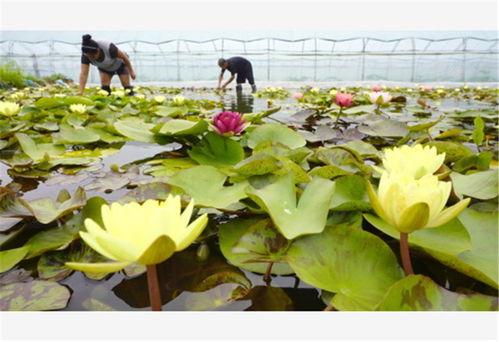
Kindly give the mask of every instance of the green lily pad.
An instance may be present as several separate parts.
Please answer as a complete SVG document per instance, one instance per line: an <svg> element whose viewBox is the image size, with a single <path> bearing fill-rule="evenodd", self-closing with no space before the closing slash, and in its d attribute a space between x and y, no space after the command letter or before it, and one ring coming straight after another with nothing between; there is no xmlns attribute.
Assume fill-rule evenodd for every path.
<svg viewBox="0 0 499 342"><path fill-rule="evenodd" d="M52 135L54 143L69 144L82 144L95 142L100 140L100 135L89 129L82 127L74 128L70 126L65 124L60 124L60 132Z"/></svg>
<svg viewBox="0 0 499 342"><path fill-rule="evenodd" d="M455 172L452 172L450 176L452 180L454 189L457 195L461 197L467 196L484 200L491 199L497 197L499 193L499 173L498 169L493 169L491 170L478 172L467 175L463 175Z"/></svg>
<svg viewBox="0 0 499 342"><path fill-rule="evenodd" d="M287 260L300 279L313 286L336 294L330 303L339 310L370 310L374 309L391 286L403 277L403 273L398 264L395 256L389 247L377 236L362 230L343 227L326 228L322 233L299 238L292 245L287 253Z"/></svg>
<svg viewBox="0 0 499 342"><path fill-rule="evenodd" d="M229 186L224 186L227 176L214 167L205 165L200 165L186 170L180 171L167 182L170 184L182 188L186 193L194 199L196 205L218 208L225 208L234 203L247 196L244 190L248 183L242 183Z"/></svg>
<svg viewBox="0 0 499 342"><path fill-rule="evenodd" d="M217 167L225 167L234 165L241 161L244 157L244 151L241 145L236 141L224 136L210 132L202 139L200 143L195 146L188 153L191 158L200 164L205 165L209 165Z"/></svg>
<svg viewBox="0 0 499 342"><path fill-rule="evenodd" d="M265 124L256 128L248 135L247 140L249 148L254 148L260 143L264 141L269 141L277 143L281 143L293 149L301 147L306 145L306 140L302 136L291 129L282 125L276 124Z"/></svg>
<svg viewBox="0 0 499 342"><path fill-rule="evenodd" d="M23 247L1 251L0 252L0 274L9 270L13 267L25 257L29 250L29 246L23 246Z"/></svg>
<svg viewBox="0 0 499 342"><path fill-rule="evenodd" d="M46 155L57 155L64 154L65 150L64 146L51 144L38 144L26 134L22 133L16 133L15 136L19 142L23 151L33 160L38 162L44 160Z"/></svg>
<svg viewBox="0 0 499 342"><path fill-rule="evenodd" d="M473 152L467 147L459 143L448 141L433 141L426 144L426 146L436 147L438 154L445 153L445 163L452 163L457 161L465 157L473 155Z"/></svg>
<svg viewBox="0 0 499 342"><path fill-rule="evenodd" d="M494 249L494 243L490 237L487 241L483 239L475 239L478 246L473 246L473 235L474 231L465 227L460 219L464 213L473 209L466 209L458 217L439 227L420 230L409 235L409 244L421 247L429 254L447 266L494 287L498 287L497 278L497 269L493 271L494 264L488 257L480 254L484 251L485 255ZM373 226L396 239L400 239L400 233L395 229L379 218L369 214L363 215ZM485 230L492 234L491 237L497 236L497 226L493 232L494 227L489 225L484 224ZM475 220L474 224L483 225ZM497 258L495 262L497 265Z"/></svg>
<svg viewBox="0 0 499 342"><path fill-rule="evenodd" d="M279 164L276 158L270 155L262 153L259 153L245 159L233 167L233 170L242 176L248 177L256 175L262 175L276 171L279 169Z"/></svg>
<svg viewBox="0 0 499 342"><path fill-rule="evenodd" d="M272 274L294 274L293 270L282 260L289 246L290 242L283 237L273 226L272 222L268 219L252 218L254 219L233 219L219 226L219 243L222 253L226 259L235 266L255 272L264 274L269 262L274 262L272 269Z"/></svg>
<svg viewBox="0 0 499 342"><path fill-rule="evenodd" d="M334 183L328 180L318 177L313 179L306 187L298 202L297 202L295 187L292 175L288 174L287 176L281 178L276 182L260 189L253 188L248 191L248 195L269 213L278 230L288 239L293 239L300 235L320 233L324 229L331 200L334 192Z"/></svg>
<svg viewBox="0 0 499 342"><path fill-rule="evenodd" d="M347 176L340 177L335 180L335 193L332 199L330 207L332 210L343 211L367 211L371 209L365 185L365 182L363 178L355 175Z"/></svg>
<svg viewBox="0 0 499 342"><path fill-rule="evenodd" d="M143 202L149 199L166 200L171 191L171 187L167 184L159 182L155 182L141 185L130 191L118 201L120 203L137 202Z"/></svg>
<svg viewBox="0 0 499 342"><path fill-rule="evenodd" d="M155 143L154 135L151 131L154 125L146 123L138 118L129 118L127 119L119 120L114 123L114 127L120 134L133 140L149 143Z"/></svg>
<svg viewBox="0 0 499 342"><path fill-rule="evenodd" d="M154 177L169 177L174 176L177 172L199 165L189 158L169 158L167 159L153 160L146 163L148 165L153 165L144 171L145 174L149 174Z"/></svg>
<svg viewBox="0 0 499 342"><path fill-rule="evenodd" d="M402 122L394 120L386 119L379 117L377 119L362 124L358 126L358 131L367 135L373 136L390 137L401 137L406 136L409 132L408 128L406 124Z"/></svg>
<svg viewBox="0 0 499 342"><path fill-rule="evenodd" d="M409 275L396 283L391 287L383 300L376 309L380 311L498 311L497 298L478 294L460 294L449 291L439 286L429 278L421 275Z"/></svg>
<svg viewBox="0 0 499 342"><path fill-rule="evenodd" d="M72 198L62 202L55 201L49 198L44 198L38 199L28 202L22 199L20 200L23 204L33 215L41 223L47 224L71 212L76 209L83 207L86 203L86 192L80 187L78 187Z"/></svg>
<svg viewBox="0 0 499 342"><path fill-rule="evenodd" d="M155 114L164 117L168 116L169 117L176 117L184 115L188 112L188 108L184 106L182 107L176 107L158 106L156 112L155 110Z"/></svg>
<svg viewBox="0 0 499 342"><path fill-rule="evenodd" d="M69 261L70 259L69 253L65 250L66 251L59 251L44 253L40 258L37 265L37 269L39 278L45 280L55 281L59 281L64 279L68 277L74 270L71 269L65 266L65 262Z"/></svg>
<svg viewBox="0 0 499 342"><path fill-rule="evenodd" d="M135 172L125 172L123 173L111 171L106 173L104 177L94 179L93 181L85 185L85 190L90 191L104 192L117 190L122 188L129 184L131 180L137 177L139 175Z"/></svg>
<svg viewBox="0 0 499 342"><path fill-rule="evenodd" d="M175 136L190 135L198 135L206 131L208 126L207 122L204 120L194 121L178 119L174 119L164 123L160 128L158 132L160 134Z"/></svg>
<svg viewBox="0 0 499 342"><path fill-rule="evenodd" d="M35 311L60 310L66 307L71 295L68 288L55 282L34 280L29 282L14 283L0 287L0 311Z"/></svg>
<svg viewBox="0 0 499 342"><path fill-rule="evenodd" d="M263 286L256 286L251 289L244 299L245 300L252 300L252 305L244 310L246 311L289 311L293 310L293 302L283 289L279 287Z"/></svg>

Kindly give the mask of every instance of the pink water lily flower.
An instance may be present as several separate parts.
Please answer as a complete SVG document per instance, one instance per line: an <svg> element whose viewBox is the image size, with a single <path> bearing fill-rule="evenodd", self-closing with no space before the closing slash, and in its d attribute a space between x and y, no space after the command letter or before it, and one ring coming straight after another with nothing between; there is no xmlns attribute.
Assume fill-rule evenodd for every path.
<svg viewBox="0 0 499 342"><path fill-rule="evenodd" d="M242 131L245 127L246 120L242 118L242 114L241 113L226 111L228 112L222 112L214 116L213 120L214 126L215 131L220 134L230 133L236 134Z"/></svg>
<svg viewBox="0 0 499 342"><path fill-rule="evenodd" d="M379 86L374 86L370 89L372 89L372 91L377 92L381 91L383 89Z"/></svg>
<svg viewBox="0 0 499 342"><path fill-rule="evenodd" d="M293 96L293 98L297 99L301 99L303 97L303 93L294 93Z"/></svg>
<svg viewBox="0 0 499 342"><path fill-rule="evenodd" d="M340 106L343 107L348 107L352 106L353 102L353 99L354 95L346 93L337 93L335 99L335 103Z"/></svg>

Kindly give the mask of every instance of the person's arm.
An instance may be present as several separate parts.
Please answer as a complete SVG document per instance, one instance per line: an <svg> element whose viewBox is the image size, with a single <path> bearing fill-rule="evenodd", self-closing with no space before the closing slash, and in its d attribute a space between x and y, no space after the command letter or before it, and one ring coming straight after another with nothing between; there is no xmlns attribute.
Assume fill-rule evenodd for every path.
<svg viewBox="0 0 499 342"><path fill-rule="evenodd" d="M224 71L220 72L219 76L218 81L217 89L220 89L221 87L221 83L223 79L223 72Z"/></svg>
<svg viewBox="0 0 499 342"><path fill-rule="evenodd" d="M223 89L235 79L235 75L233 73L230 78L225 83L222 87L222 89Z"/></svg>
<svg viewBox="0 0 499 342"><path fill-rule="evenodd" d="M130 61L128 57L125 53L118 49L118 57L122 59L124 62L130 73L130 77L135 80L136 76L135 72Z"/></svg>
<svg viewBox="0 0 499 342"><path fill-rule="evenodd" d="M80 76L79 85L79 90L77 93L77 95L82 95L86 85L88 79L89 69L89 64L86 64L82 63L81 66Z"/></svg>

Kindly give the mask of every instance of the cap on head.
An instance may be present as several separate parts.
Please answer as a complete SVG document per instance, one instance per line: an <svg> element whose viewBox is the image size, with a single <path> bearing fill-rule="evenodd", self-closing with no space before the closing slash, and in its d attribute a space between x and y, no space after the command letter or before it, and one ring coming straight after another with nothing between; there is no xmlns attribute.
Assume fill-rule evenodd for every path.
<svg viewBox="0 0 499 342"><path fill-rule="evenodd" d="M226 62L227 61L223 58L219 58L218 61L218 66L222 68L223 68L223 67Z"/></svg>
<svg viewBox="0 0 499 342"><path fill-rule="evenodd" d="M98 50L98 43L91 39L92 38L91 35L87 34L82 36L82 52L90 53L93 54L97 52Z"/></svg>

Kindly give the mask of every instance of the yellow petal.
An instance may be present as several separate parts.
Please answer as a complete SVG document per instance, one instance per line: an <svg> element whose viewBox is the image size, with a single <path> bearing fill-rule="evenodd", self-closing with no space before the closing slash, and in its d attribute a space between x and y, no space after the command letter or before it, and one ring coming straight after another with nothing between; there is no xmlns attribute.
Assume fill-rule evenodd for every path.
<svg viewBox="0 0 499 342"><path fill-rule="evenodd" d="M190 224L185 230L178 242L177 251L180 251L186 248L199 236L206 226L208 221L207 213L203 215Z"/></svg>
<svg viewBox="0 0 499 342"><path fill-rule="evenodd" d="M110 259L116 260L116 257L110 253L95 240L94 236L86 232L80 231L80 236L85 242L85 243L100 254Z"/></svg>
<svg viewBox="0 0 499 342"><path fill-rule="evenodd" d="M175 252L176 248L175 242L169 237L165 235L162 235L155 240L144 252L137 260L137 262L147 265L156 264L160 263L168 258Z"/></svg>
<svg viewBox="0 0 499 342"><path fill-rule="evenodd" d="M366 181L366 186L369 198L372 206L376 214L385 221L388 222L387 216L381 205L377 195L376 195L374 190L370 182Z"/></svg>
<svg viewBox="0 0 499 342"><path fill-rule="evenodd" d="M126 267L132 263L125 262L115 262L93 263L86 263L70 262L66 262L65 265L70 268L76 270L84 272L101 273L109 273L116 272Z"/></svg>
<svg viewBox="0 0 499 342"><path fill-rule="evenodd" d="M106 233L95 237L97 243L101 246L105 246L106 250L110 253L115 256L115 259L121 261L132 262L136 261L142 251L138 249L138 247L129 242L115 237L111 235Z"/></svg>
<svg viewBox="0 0 499 342"><path fill-rule="evenodd" d="M470 201L470 197L465 199L444 210L433 220L428 224L428 228L430 228L440 226L446 223L452 219L460 214L468 205Z"/></svg>
<svg viewBox="0 0 499 342"><path fill-rule="evenodd" d="M401 232L406 233L410 233L420 229L424 228L428 222L430 210L428 204L423 202L418 202L405 209L400 218L399 224L395 228Z"/></svg>

